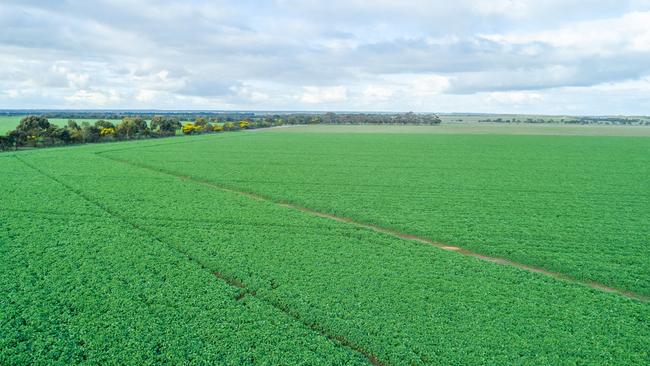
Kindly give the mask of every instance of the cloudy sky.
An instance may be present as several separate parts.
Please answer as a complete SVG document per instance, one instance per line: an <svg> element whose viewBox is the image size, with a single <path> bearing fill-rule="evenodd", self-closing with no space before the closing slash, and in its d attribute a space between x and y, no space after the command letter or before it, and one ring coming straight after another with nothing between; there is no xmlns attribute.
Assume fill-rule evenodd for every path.
<svg viewBox="0 0 650 366"><path fill-rule="evenodd" d="M549 114L650 114L650 0L457 0L453 1L397 0L275 0L261 1L175 0L1 0L0 5L0 108L221 109L272 110L325 110L542 113Z"/></svg>

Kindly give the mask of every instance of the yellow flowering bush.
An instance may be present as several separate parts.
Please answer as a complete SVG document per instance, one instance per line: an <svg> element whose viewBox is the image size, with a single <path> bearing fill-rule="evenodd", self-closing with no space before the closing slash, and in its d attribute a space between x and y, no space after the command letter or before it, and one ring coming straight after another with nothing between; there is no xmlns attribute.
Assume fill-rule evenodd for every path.
<svg viewBox="0 0 650 366"><path fill-rule="evenodd" d="M186 135L194 133L197 129L195 125L192 123L187 123L182 126L182 130L183 134L187 134Z"/></svg>
<svg viewBox="0 0 650 366"><path fill-rule="evenodd" d="M102 137L111 136L115 136L116 132L117 131L113 128L109 128L111 127L107 128L101 128L100 131L100 136Z"/></svg>

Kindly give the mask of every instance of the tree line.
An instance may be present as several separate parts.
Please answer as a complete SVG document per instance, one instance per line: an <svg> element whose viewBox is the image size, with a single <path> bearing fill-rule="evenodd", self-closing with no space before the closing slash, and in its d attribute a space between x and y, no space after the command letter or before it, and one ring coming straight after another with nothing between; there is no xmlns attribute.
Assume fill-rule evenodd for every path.
<svg viewBox="0 0 650 366"><path fill-rule="evenodd" d="M21 119L17 127L4 136L0 136L0 150L5 150L29 147L43 147L102 142L157 137L175 136L175 131L181 127L180 123L176 118L160 117L152 118L151 123L139 117L125 117L118 124L102 119L97 121L93 124L86 122L79 124L73 120L68 120L66 127L52 124L45 116L28 116Z"/></svg>
<svg viewBox="0 0 650 366"><path fill-rule="evenodd" d="M553 124L569 124L592 125L618 125L641 126L650 126L650 119L633 117L586 117L546 118L542 117L534 118L530 117L524 118L514 118L516 117L506 118L502 117L481 119L477 122L486 123L504 123Z"/></svg>
<svg viewBox="0 0 650 366"><path fill-rule="evenodd" d="M340 114L329 112L320 114L310 113L270 114L247 114L245 118L238 114L220 114L209 116L196 116L192 122L182 122L178 115L172 114L146 116L122 116L120 121L116 122L105 119L99 119L94 123L84 122L80 124L70 118L65 126L58 126L50 123L46 115L23 117L16 128L0 138L0 150L16 150L20 148L32 148L150 138L158 138L174 136L180 133L187 135L215 133L289 125L322 124L399 124L436 125L440 123L440 118L434 114L416 114L411 112L400 114L380 114L352 113ZM73 112L75 116L86 118L89 116ZM103 116L113 116L110 112ZM100 111L93 114L98 116Z"/></svg>

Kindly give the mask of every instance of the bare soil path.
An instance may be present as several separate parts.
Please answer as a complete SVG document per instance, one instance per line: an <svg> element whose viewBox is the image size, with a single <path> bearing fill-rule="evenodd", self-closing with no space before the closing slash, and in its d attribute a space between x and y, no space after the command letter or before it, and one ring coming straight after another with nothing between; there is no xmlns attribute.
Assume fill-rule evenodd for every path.
<svg viewBox="0 0 650 366"><path fill-rule="evenodd" d="M531 272L545 275L560 280L577 284L604 292L612 293L643 302L650 302L650 297L645 296L621 289L611 287L601 283L581 280L566 274L547 270L543 268L532 266L502 258L489 256L446 243L437 242L429 239L358 221L351 218L339 216L315 210L298 205L279 201L258 194L235 189L223 186L211 181L181 174L173 171L157 168L143 164L131 162L127 160L104 155L111 151L105 151L96 154L103 157L114 161L144 169L172 176L182 180L187 180L216 189L245 196L255 200L269 202L284 207L307 213L316 216L350 224L405 240L414 241L435 247L442 250L454 252L488 262L517 268Z"/></svg>

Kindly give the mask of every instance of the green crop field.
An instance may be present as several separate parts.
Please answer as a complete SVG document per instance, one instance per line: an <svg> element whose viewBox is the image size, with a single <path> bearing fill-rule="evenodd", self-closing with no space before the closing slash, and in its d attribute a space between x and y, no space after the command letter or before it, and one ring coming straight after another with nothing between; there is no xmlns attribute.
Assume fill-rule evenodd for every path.
<svg viewBox="0 0 650 366"><path fill-rule="evenodd" d="M17 126L19 122L21 117L5 116L0 116L0 135L3 135L12 130Z"/></svg>
<svg viewBox="0 0 650 366"><path fill-rule="evenodd" d="M643 127L543 127L463 128L451 127L345 127L315 126L0 153L2 204L0 215L0 364L182 364L365 364L388 365L451 364L650 364L650 136ZM465 250L444 250L431 243Z"/></svg>

